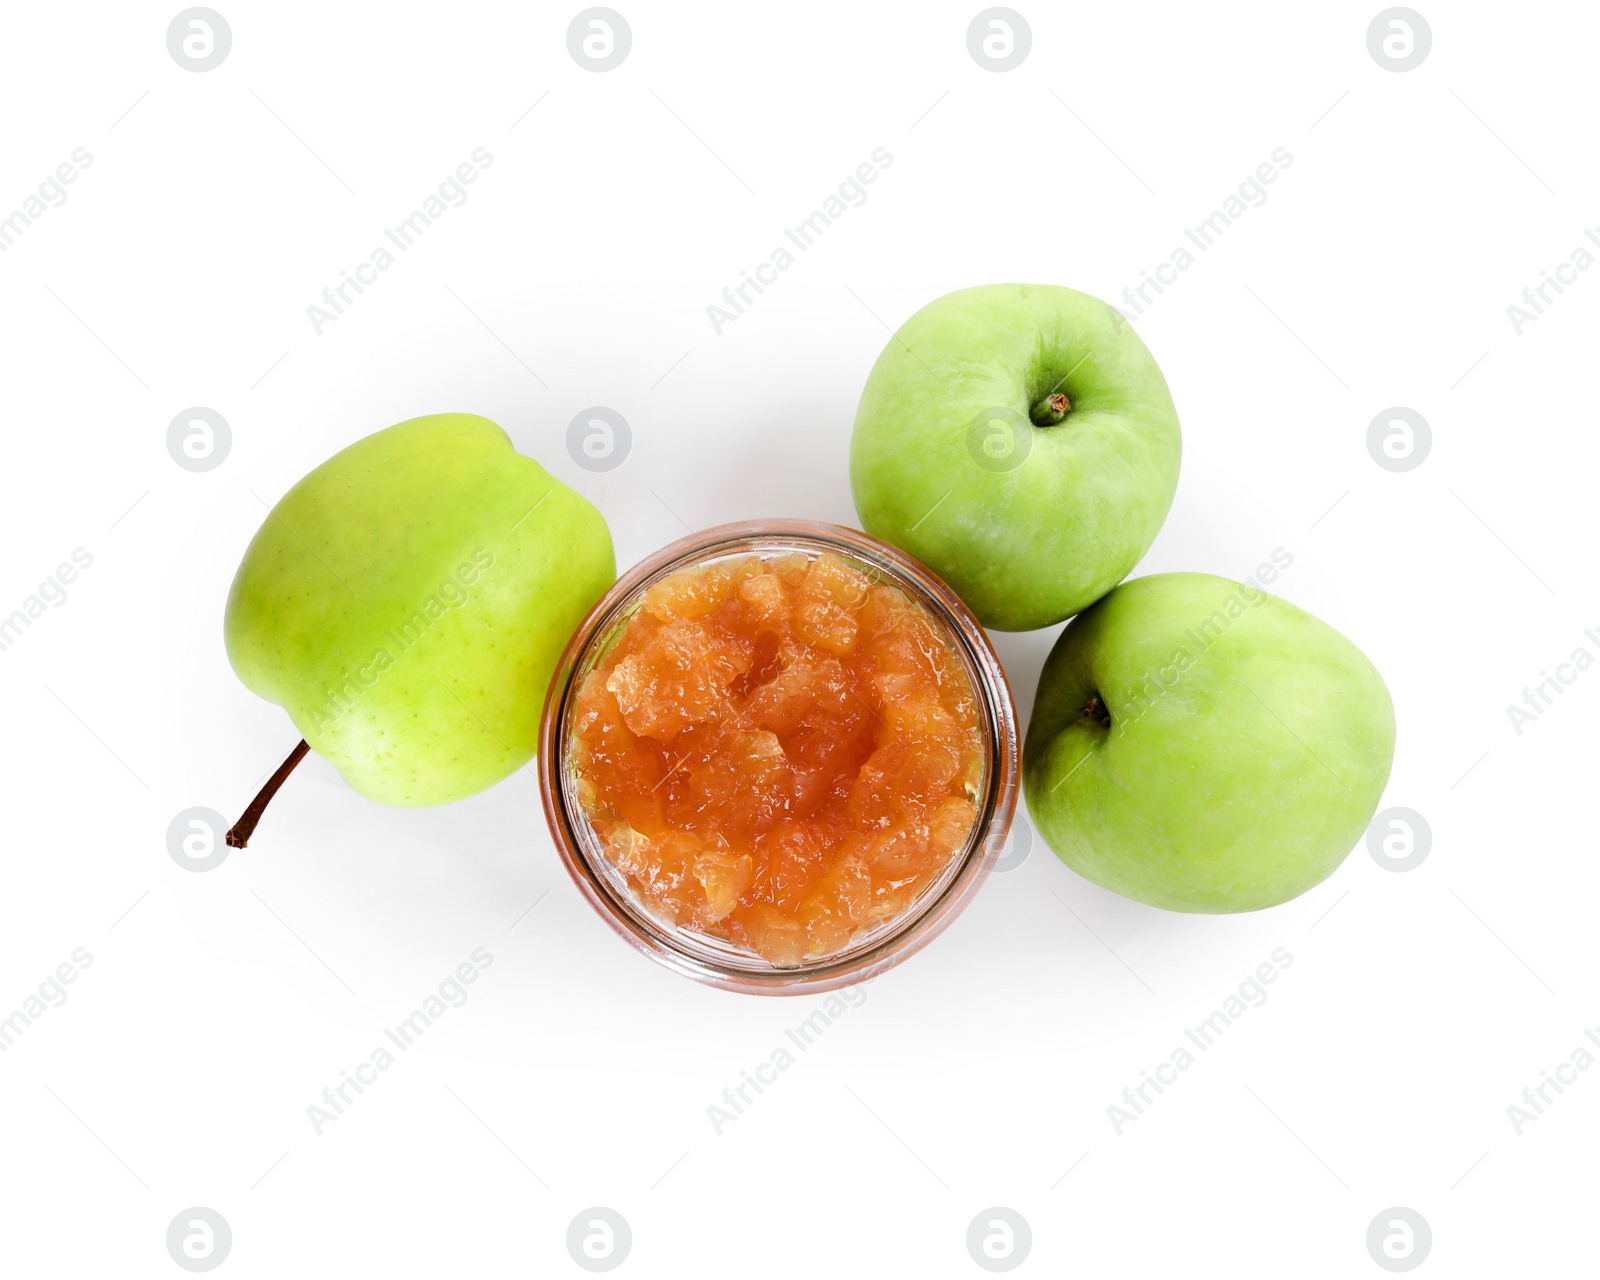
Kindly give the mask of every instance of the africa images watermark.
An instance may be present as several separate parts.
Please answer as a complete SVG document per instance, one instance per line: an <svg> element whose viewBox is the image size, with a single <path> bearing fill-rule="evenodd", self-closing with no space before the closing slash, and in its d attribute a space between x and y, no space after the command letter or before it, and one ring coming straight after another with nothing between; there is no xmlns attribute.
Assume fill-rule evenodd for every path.
<svg viewBox="0 0 1600 1280"><path fill-rule="evenodd" d="M1294 957L1285 947L1278 947L1207 1017L1191 1028L1185 1027L1183 1034L1188 1043L1176 1046L1165 1060L1149 1070L1142 1070L1139 1083L1123 1088L1120 1102L1107 1105L1107 1115L1117 1136L1121 1136L1126 1126L1145 1114L1159 1096L1178 1081L1181 1072L1188 1070L1223 1034L1249 1010L1265 1004L1269 995L1266 988L1294 963Z"/></svg>
<svg viewBox="0 0 1600 1280"><path fill-rule="evenodd" d="M69 194L65 187L75 182L82 172L93 165L94 157L85 147L78 147L37 186L36 190L21 201L18 206L0 220L0 253L7 252L29 226L44 216L49 208L58 208L66 202Z"/></svg>
<svg viewBox="0 0 1600 1280"><path fill-rule="evenodd" d="M1526 726L1536 722L1577 679L1586 670L1595 664L1595 655L1587 646L1580 644L1574 648L1567 660L1556 664L1554 676L1547 670L1541 670L1541 680L1538 684L1522 689L1522 705L1508 704L1506 710L1511 725L1517 736L1521 736ZM1587 628L1584 633L1585 639L1600 649L1600 634L1593 628Z"/></svg>
<svg viewBox="0 0 1600 1280"><path fill-rule="evenodd" d="M714 303L707 306L706 311L715 333L720 336L726 326L744 314L756 297L778 281L779 274L795 264L797 256L812 247L825 231L851 208L857 208L866 202L869 194L866 188L894 163L894 156L881 145L831 192L810 215L791 228L784 228L783 235L795 250L781 244L773 249L767 259L749 270L741 270L741 280L722 291L722 305Z"/></svg>
<svg viewBox="0 0 1600 1280"><path fill-rule="evenodd" d="M451 209L466 204L469 194L466 188L494 163L494 156L482 146L472 151L468 160L462 162L412 212L393 227L384 229L383 235L393 248L381 244L351 270L341 270L341 281L322 290L321 305L314 303L307 306L306 312L316 335L320 337L326 327L340 317L353 303L367 288L377 283L380 274L395 264L398 255L409 250L429 228Z"/></svg>
<svg viewBox="0 0 1600 1280"><path fill-rule="evenodd" d="M69 561L63 561L9 615L0 616L0 652L10 649L33 623L45 614L46 607L59 608L69 599L67 588L76 582L80 572L94 564L94 556L81 546L72 550Z"/></svg>
<svg viewBox="0 0 1600 1280"><path fill-rule="evenodd" d="M59 1008L68 998L67 986L75 982L82 971L92 966L94 958L86 948L78 947L45 978L11 1013L0 1020L0 1054L12 1048L17 1038L51 1008Z"/></svg>
<svg viewBox="0 0 1600 1280"><path fill-rule="evenodd" d="M323 1089L320 1102L307 1105L306 1112L317 1136L321 1136L325 1127L344 1115L353 1102L352 1091L358 1097L398 1060L397 1056L411 1049L426 1030L443 1017L450 1008L458 1008L466 1003L469 993L467 989L495 960L485 947L478 947L443 980L409 1016L384 1032L387 1043L374 1048L367 1059L350 1070L342 1070L340 1082Z"/></svg>
<svg viewBox="0 0 1600 1280"><path fill-rule="evenodd" d="M1579 1081L1579 1073L1586 1071L1597 1062L1596 1051L1600 1051L1600 1027L1584 1027L1583 1034L1593 1047L1580 1044L1571 1051L1566 1061L1559 1063L1551 1070L1541 1070L1541 1082L1523 1089L1520 1104L1515 1103L1507 1105L1506 1112L1516 1134L1519 1138L1527 1126L1542 1116L1565 1090Z"/></svg>
<svg viewBox="0 0 1600 1280"><path fill-rule="evenodd" d="M1183 244L1174 247L1166 261L1159 263L1151 270L1142 270L1140 283L1123 288L1121 296L1132 320L1141 316L1153 303L1150 290L1159 296L1198 260L1197 256L1211 248L1232 224L1242 218L1249 209L1262 207L1268 200L1267 186L1276 182L1281 173L1292 166L1294 158L1287 148L1279 146L1248 176L1204 219L1191 228L1185 227L1183 234L1194 250Z"/></svg>
<svg viewBox="0 0 1600 1280"><path fill-rule="evenodd" d="M1260 563L1253 574L1239 583L1239 588L1202 621L1185 630L1184 637L1191 645L1178 647L1165 665L1149 667L1128 686L1123 705L1112 723L1112 732L1123 732L1155 706L1160 697L1169 692L1208 650L1247 612L1264 604L1270 597L1261 587L1275 582L1280 572L1294 565L1294 556L1280 545L1271 552L1270 560Z"/></svg>
<svg viewBox="0 0 1600 1280"><path fill-rule="evenodd" d="M1541 281L1524 289L1520 298L1523 305L1507 304L1506 313L1517 337L1522 336L1525 328L1544 315L1547 309L1565 292L1565 287L1578 283L1580 272L1587 271L1596 261L1595 253L1587 246L1580 244L1570 252L1568 259L1555 265L1553 269L1540 271ZM1586 227L1582 234L1600 251L1600 229Z"/></svg>
<svg viewBox="0 0 1600 1280"><path fill-rule="evenodd" d="M720 1104L709 1104L706 1111L715 1133L720 1137L725 1127L744 1114L754 1101L751 1094L760 1095L798 1061L797 1055L812 1047L818 1037L841 1017L848 1008L858 1007L865 1002L870 981L850 986L833 993L807 1017L784 1032L785 1041L774 1048L766 1059L749 1070L741 1070L739 1083L723 1088Z"/></svg>
<svg viewBox="0 0 1600 1280"><path fill-rule="evenodd" d="M419 643L435 623L466 604L473 598L470 588L496 563L493 553L481 547L472 552L472 563L459 565L409 617L384 633L392 648L380 646L369 661L352 672L342 667L339 681L323 688L323 701L310 711L313 731L321 731L356 706L362 693L374 687L399 657Z"/></svg>

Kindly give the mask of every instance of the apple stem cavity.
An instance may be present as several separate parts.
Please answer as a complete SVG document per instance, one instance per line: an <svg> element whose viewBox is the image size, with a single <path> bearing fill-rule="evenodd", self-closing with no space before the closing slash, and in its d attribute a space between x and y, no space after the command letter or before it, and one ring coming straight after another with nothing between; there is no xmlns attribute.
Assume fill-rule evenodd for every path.
<svg viewBox="0 0 1600 1280"><path fill-rule="evenodd" d="M226 846L241 849L245 848L267 806L284 782L309 750L308 743L302 738L264 785L235 824L225 833Z"/></svg>
<svg viewBox="0 0 1600 1280"><path fill-rule="evenodd" d="M1112 722L1111 714L1100 695L1096 693L1089 698L1081 713L1080 721L1093 724L1103 730L1109 730Z"/></svg>
<svg viewBox="0 0 1600 1280"><path fill-rule="evenodd" d="M1032 406L1029 419L1037 426L1045 427L1058 424L1065 418L1071 407L1068 397L1059 391L1048 395Z"/></svg>

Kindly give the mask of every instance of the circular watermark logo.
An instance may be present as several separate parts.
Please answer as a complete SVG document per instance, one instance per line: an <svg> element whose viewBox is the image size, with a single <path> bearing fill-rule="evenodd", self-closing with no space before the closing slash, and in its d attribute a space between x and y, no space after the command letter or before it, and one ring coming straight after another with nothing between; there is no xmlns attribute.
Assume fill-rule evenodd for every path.
<svg viewBox="0 0 1600 1280"><path fill-rule="evenodd" d="M229 851L224 839L228 824L218 812L206 807L192 807L177 814L171 821L167 830L167 847L173 862L189 872L205 872L220 866L227 858Z"/></svg>
<svg viewBox="0 0 1600 1280"><path fill-rule="evenodd" d="M979 12L969 24L966 36L967 48L974 61L983 69L994 72L1002 72L1014 69L1023 63L1031 50L1031 29L1023 16L1010 8L992 7Z"/></svg>
<svg viewBox="0 0 1600 1280"><path fill-rule="evenodd" d="M180 67L192 72L205 72L216 68L226 59L231 49L231 28L223 16L211 8L193 7L182 11L173 18L167 30L166 41L169 54Z"/></svg>
<svg viewBox="0 0 1600 1280"><path fill-rule="evenodd" d="M1011 407L992 407L982 411L970 422L966 435L966 444L969 455L977 465L985 470L998 473L1014 471L1026 461L1033 443L1034 427L1025 414Z"/></svg>
<svg viewBox="0 0 1600 1280"><path fill-rule="evenodd" d="M1025 1218L1015 1210L1001 1206L995 1206L978 1213L967 1228L966 1241L969 1254L978 1267L991 1272L1007 1272L1021 1266L1031 1250L1031 1230Z"/></svg>
<svg viewBox="0 0 1600 1280"><path fill-rule="evenodd" d="M181 1268L190 1272L209 1272L222 1265L231 1251L232 1235L230 1226L220 1213L207 1207L195 1206L178 1213L169 1225L166 1235L167 1249L173 1261Z"/></svg>
<svg viewBox="0 0 1600 1280"><path fill-rule="evenodd" d="M631 1230L625 1218L615 1210L595 1205L581 1212L574 1217L567 1231L566 1241L569 1254L579 1267L592 1272L610 1271L622 1265L631 1250Z"/></svg>
<svg viewBox="0 0 1600 1280"><path fill-rule="evenodd" d="M1419 812L1405 807L1391 807L1376 814L1366 833L1366 844L1370 855L1376 864L1388 871L1405 872L1420 866L1431 850L1431 827Z"/></svg>
<svg viewBox="0 0 1600 1280"><path fill-rule="evenodd" d="M623 464L631 452L632 440L631 429L621 414L604 406L593 406L579 412L572 420L567 431L566 441L569 454L577 465L590 472L606 472L614 470Z"/></svg>
<svg viewBox="0 0 1600 1280"><path fill-rule="evenodd" d="M625 60L631 49L631 30L625 19L613 9L594 7L582 11L573 18L567 30L567 47L573 59L580 67L593 72L605 72L616 68Z"/></svg>
<svg viewBox="0 0 1600 1280"><path fill-rule="evenodd" d="M1007 873L1023 865L1031 852L1034 842L1033 828L1025 816L1019 813L1015 817L992 869L996 873Z"/></svg>
<svg viewBox="0 0 1600 1280"><path fill-rule="evenodd" d="M1403 406L1392 406L1377 414L1370 423L1366 436L1367 450L1374 461L1385 470L1398 473L1414 470L1424 462L1431 450L1431 428L1419 412Z"/></svg>
<svg viewBox="0 0 1600 1280"><path fill-rule="evenodd" d="M1396 1206L1385 1210L1376 1215L1367 1229L1366 1238L1368 1253L1381 1269L1391 1272L1408 1272L1420 1266L1426 1259L1431 1249L1432 1239L1431 1228L1421 1214L1411 1208Z"/></svg>
<svg viewBox="0 0 1600 1280"><path fill-rule="evenodd" d="M1366 41L1370 55L1379 66L1391 72L1406 72L1419 66L1427 57L1431 49L1431 29L1425 19L1414 10L1403 7L1393 7L1382 11L1373 18L1367 30Z"/></svg>
<svg viewBox="0 0 1600 1280"><path fill-rule="evenodd" d="M217 468L225 461L231 449L231 431L225 419L213 409L194 405L173 417L166 434L167 451L177 465L190 472L206 472Z"/></svg>

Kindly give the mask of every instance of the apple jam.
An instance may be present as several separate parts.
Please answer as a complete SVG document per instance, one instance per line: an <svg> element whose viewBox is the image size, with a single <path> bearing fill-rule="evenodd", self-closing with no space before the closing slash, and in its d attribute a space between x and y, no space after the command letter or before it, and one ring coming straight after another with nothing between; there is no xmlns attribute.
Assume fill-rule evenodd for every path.
<svg viewBox="0 0 1600 1280"><path fill-rule="evenodd" d="M748 948L776 966L791 967L835 952L906 911L969 841L984 764L977 698L970 677L939 622L897 588L882 585L832 553L728 558L670 575L652 584L608 652L575 689L568 760L579 801L607 856L648 909L678 925Z"/></svg>

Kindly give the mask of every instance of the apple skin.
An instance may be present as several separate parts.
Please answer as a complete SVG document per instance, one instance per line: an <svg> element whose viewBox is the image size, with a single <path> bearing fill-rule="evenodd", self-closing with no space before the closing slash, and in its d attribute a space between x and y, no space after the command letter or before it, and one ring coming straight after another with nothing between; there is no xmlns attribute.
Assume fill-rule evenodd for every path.
<svg viewBox="0 0 1600 1280"><path fill-rule="evenodd" d="M1392 765L1396 726L1389 691L1373 665L1348 639L1310 614L1253 586L1203 574L1175 572L1128 581L1072 620L1044 664L1025 746L1024 790L1035 826L1066 864L1089 880L1133 899L1175 911L1220 913L1256 910L1288 901L1327 878L1361 838L1379 803ZM1084 714L1096 694L1104 711Z"/></svg>
<svg viewBox="0 0 1600 1280"><path fill-rule="evenodd" d="M283 706L312 749L329 760L357 792L390 805L432 805L466 797L510 775L536 752L541 708L556 663L571 633L616 576L610 533L598 509L514 448L500 426L472 414L442 414L409 420L359 440L306 475L277 503L246 551L228 597L224 628L228 657L243 683L264 698Z"/></svg>
<svg viewBox="0 0 1600 1280"><path fill-rule="evenodd" d="M862 528L920 559L952 585L986 627L1014 632L1052 625L1086 607L1123 579L1151 546L1173 502L1181 460L1181 433L1168 386L1152 355L1129 323L1107 303L1071 289L1046 285L998 284L960 290L933 301L907 320L877 358L858 405L851 447L851 484ZM992 447L1015 441L1016 452L985 466L973 452L973 433L986 431L984 414L1002 410L1018 435L993 427ZM1064 420L1042 428L1029 421L1030 408L1056 389L1072 404Z"/></svg>

